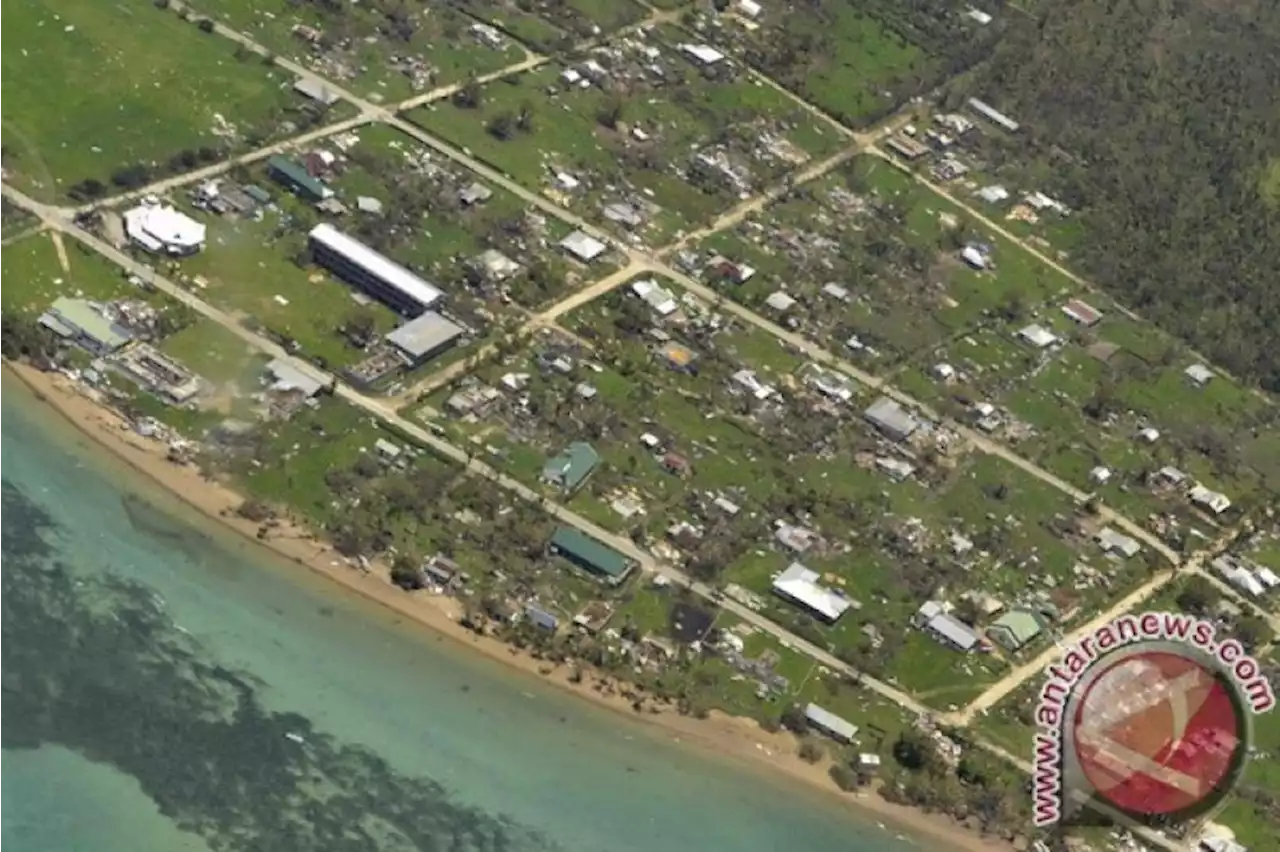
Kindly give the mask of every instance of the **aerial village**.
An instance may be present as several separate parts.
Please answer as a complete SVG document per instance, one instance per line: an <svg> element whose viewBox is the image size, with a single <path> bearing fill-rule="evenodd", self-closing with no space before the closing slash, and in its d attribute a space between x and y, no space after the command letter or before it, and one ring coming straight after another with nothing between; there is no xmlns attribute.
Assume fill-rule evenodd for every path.
<svg viewBox="0 0 1280 852"><path fill-rule="evenodd" d="M246 150L219 166L70 208L77 234L41 231L5 247L5 268L26 280L5 302L51 336L37 357L166 447L171 460L224 476L248 497L240 512L268 540L285 521L311 527L353 571L383 572L409 595L449 601L464 624L533 652L552 670L631 697L638 713L727 711L797 732L806 761L833 760L835 782L849 790L880 780L907 800L901 742L925 743L953 776L977 736L1022 755L1033 678L1006 682L1089 619L1142 586L1248 636L1270 672L1280 669L1269 642L1280 582L1273 404L1027 248L1071 264L1059 241L1076 214L1041 187L986 176L1019 140L1020 123L979 98L878 107L864 143L798 103L752 63L786 6L742 0L681 25L637 14L611 27L543 2L500 26L465 2L441 21L395 20L406 40L383 44L357 11L227 22L306 70L287 84L289 95L337 111L335 125ZM1027 844L1017 804L972 806L966 820ZM581 46L503 75L536 51L582 39ZM969 6L959 26L981 32L994 17ZM1246 846L1206 834L1204 849L1238 852ZM990 780L1014 770L983 751ZM452 42L437 66L429 38ZM1143 848L1131 834L1105 845Z"/></svg>

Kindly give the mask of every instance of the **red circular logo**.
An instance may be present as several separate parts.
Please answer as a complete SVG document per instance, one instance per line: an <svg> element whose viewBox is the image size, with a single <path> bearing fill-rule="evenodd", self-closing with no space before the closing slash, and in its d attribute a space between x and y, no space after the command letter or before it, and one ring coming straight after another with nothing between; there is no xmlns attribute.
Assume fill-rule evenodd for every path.
<svg viewBox="0 0 1280 852"><path fill-rule="evenodd" d="M1150 650L1130 655L1101 669L1077 705L1073 720L1075 751L1080 770L1098 796L1129 813L1150 816L1174 815L1202 804L1222 794L1239 762L1245 736L1245 721L1234 694L1224 676L1199 661L1175 652Z"/></svg>

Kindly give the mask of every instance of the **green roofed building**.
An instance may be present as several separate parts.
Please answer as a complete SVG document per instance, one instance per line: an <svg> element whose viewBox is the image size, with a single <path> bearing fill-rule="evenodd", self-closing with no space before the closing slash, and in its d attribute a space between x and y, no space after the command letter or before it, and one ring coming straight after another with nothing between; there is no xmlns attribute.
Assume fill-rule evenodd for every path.
<svg viewBox="0 0 1280 852"><path fill-rule="evenodd" d="M989 638L1010 652L1016 652L1030 643L1044 631L1038 618L1033 614L1024 610L1016 610L1006 613L988 627L986 632Z"/></svg>
<svg viewBox="0 0 1280 852"><path fill-rule="evenodd" d="M82 348L96 356L105 356L118 350L132 339L131 334L111 320L96 303L84 299L59 297L40 319L40 324L49 329L61 338Z"/></svg>
<svg viewBox="0 0 1280 852"><path fill-rule="evenodd" d="M600 463L600 456L592 446L584 442L574 442L557 455L546 462L542 472L542 480L568 493L576 491Z"/></svg>
<svg viewBox="0 0 1280 852"><path fill-rule="evenodd" d="M310 175L302 164L281 155L274 155L267 161L268 174L275 180L285 186L302 198L313 203L319 202L334 196L334 191L322 181Z"/></svg>
<svg viewBox="0 0 1280 852"><path fill-rule="evenodd" d="M556 529L550 541L550 553L566 559L586 571L613 585L621 583L635 566L634 561L592 537L572 527L562 526Z"/></svg>

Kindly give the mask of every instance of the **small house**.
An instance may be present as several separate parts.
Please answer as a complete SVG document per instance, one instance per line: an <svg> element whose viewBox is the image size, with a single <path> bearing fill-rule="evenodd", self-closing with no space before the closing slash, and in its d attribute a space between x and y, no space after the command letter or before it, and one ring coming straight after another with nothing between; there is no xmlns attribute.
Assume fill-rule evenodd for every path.
<svg viewBox="0 0 1280 852"><path fill-rule="evenodd" d="M567 446L561 453L547 461L542 470L542 480L568 493L576 491L598 466L600 459L598 452L589 444L584 442L574 442Z"/></svg>
<svg viewBox="0 0 1280 852"><path fill-rule="evenodd" d="M286 157L277 154L268 159L267 170L270 177L303 199L312 203L319 203L334 196L334 191L322 181L310 174L304 166Z"/></svg>
<svg viewBox="0 0 1280 852"><path fill-rule="evenodd" d="M909 438L920 426L920 422L897 402L889 397L881 397L864 411L864 417L886 436L899 441Z"/></svg>
<svg viewBox="0 0 1280 852"><path fill-rule="evenodd" d="M1193 364L1185 369L1184 373L1193 384L1197 387L1202 387L1209 383L1214 377L1214 373L1209 368L1202 364Z"/></svg>
<svg viewBox="0 0 1280 852"><path fill-rule="evenodd" d="M1013 610L1003 615L989 626L986 632L988 637L997 644L1011 652L1016 652L1032 642L1042 633L1043 629L1038 618L1032 613L1022 610Z"/></svg>
<svg viewBox="0 0 1280 852"><path fill-rule="evenodd" d="M780 313L784 313L796 305L796 299L792 297L784 291L776 291L766 298L765 303L768 307Z"/></svg>
<svg viewBox="0 0 1280 852"><path fill-rule="evenodd" d="M835 623L853 605L852 601L820 584L818 574L799 563L793 563L772 581L772 589L778 596L789 602L801 607L822 621L829 624Z"/></svg>
<svg viewBox="0 0 1280 852"><path fill-rule="evenodd" d="M558 618L533 602L525 603L524 610L525 618L533 625L538 628L550 632L555 632L558 627Z"/></svg>
<svg viewBox="0 0 1280 852"><path fill-rule="evenodd" d="M684 43L679 46L680 51L695 63L705 68L709 68L722 62L725 58L723 53L705 44Z"/></svg>
<svg viewBox="0 0 1280 852"><path fill-rule="evenodd" d="M1032 324L1018 331L1018 337L1038 349L1044 349L1058 342L1058 337L1039 324Z"/></svg>
<svg viewBox="0 0 1280 852"><path fill-rule="evenodd" d="M804 527L783 522L779 522L776 527L774 536L776 541L787 550L793 553L800 554L807 552L822 540L820 536L814 531Z"/></svg>
<svg viewBox="0 0 1280 852"><path fill-rule="evenodd" d="M945 610L942 605L934 601L929 601L920 607L913 619L913 623L940 642L956 650L968 652L980 643L980 637L972 628Z"/></svg>
<svg viewBox="0 0 1280 852"><path fill-rule="evenodd" d="M581 231L574 231L558 244L573 258L583 263L589 263L600 257L607 250L607 246L602 242Z"/></svg>
<svg viewBox="0 0 1280 852"><path fill-rule="evenodd" d="M1190 491L1188 497L1196 505L1216 515L1221 514L1231 507L1232 501L1224 494L1210 490L1202 485L1197 484Z"/></svg>
<svg viewBox="0 0 1280 852"><path fill-rule="evenodd" d="M479 182L472 182L458 192L458 200L465 206L468 207L480 205L488 201L493 196L493 191L487 186Z"/></svg>
<svg viewBox="0 0 1280 852"><path fill-rule="evenodd" d="M1096 540L1103 551L1110 554L1118 555L1125 558L1131 558L1140 552L1141 547L1136 540L1107 526L1097 533Z"/></svg>
<svg viewBox="0 0 1280 852"><path fill-rule="evenodd" d="M685 456L672 452L665 454L661 460L661 466L667 472L679 476L687 476L691 469L691 464Z"/></svg>
<svg viewBox="0 0 1280 852"><path fill-rule="evenodd" d="M1102 319L1102 314L1086 302L1078 299L1071 299L1065 303L1062 309L1065 315L1082 326L1091 327L1097 324Z"/></svg>

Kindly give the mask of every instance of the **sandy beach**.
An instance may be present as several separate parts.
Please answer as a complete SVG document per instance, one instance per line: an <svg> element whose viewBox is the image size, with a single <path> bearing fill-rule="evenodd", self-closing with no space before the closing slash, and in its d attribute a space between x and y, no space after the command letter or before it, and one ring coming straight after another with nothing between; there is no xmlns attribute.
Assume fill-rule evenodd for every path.
<svg viewBox="0 0 1280 852"><path fill-rule="evenodd" d="M307 530L283 523L265 541L257 538L259 526L234 514L244 498L229 487L203 477L195 467L170 463L164 443L138 435L120 416L81 394L68 378L6 361L3 371L9 380L20 382L93 442L203 516L215 519L232 531L440 635L478 651L525 675L538 677L595 704L644 723L653 734L741 764L746 769L779 772L820 794L834 799L915 840L973 852L1013 848L1007 843L980 835L942 814L931 814L887 802L872 790L854 794L840 792L828 775L829 763L808 764L797 756L797 738L786 732L770 734L753 720L715 713L701 721L672 711L636 713L629 700L617 692L607 693L596 688L597 679L588 675L577 684L570 680L571 669L533 658L497 640L478 636L457 622L462 606L454 599L422 592L408 594L390 583L386 566L376 565L368 573L350 566L334 550Z"/></svg>

